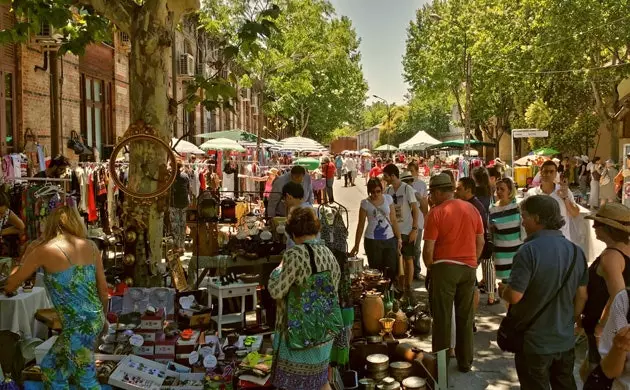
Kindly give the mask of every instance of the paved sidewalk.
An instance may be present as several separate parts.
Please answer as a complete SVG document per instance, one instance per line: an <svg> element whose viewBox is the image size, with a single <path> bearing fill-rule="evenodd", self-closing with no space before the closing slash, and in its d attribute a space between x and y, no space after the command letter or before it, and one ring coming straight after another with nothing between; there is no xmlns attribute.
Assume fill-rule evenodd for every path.
<svg viewBox="0 0 630 390"><path fill-rule="evenodd" d="M513 354L501 352L496 342L496 333L501 320L506 312L505 304L489 306L485 304L487 299L486 295L481 295L479 310L476 317L477 332L474 337L475 345L475 356L472 369L469 373L460 373L454 361L450 361L449 372L449 389L469 389L474 390L489 389L494 390L519 389L520 387L515 368ZM367 197L365 182L362 178L357 178L355 187L343 187L343 181L336 180L334 188L335 199L349 210L349 236L348 243L350 250L354 245L354 239L361 200ZM420 348L426 351L431 351L431 336L427 335L403 340L413 343ZM585 343L578 345L575 370L576 376L579 381L578 369L585 352ZM414 282L415 294L421 297L427 294L423 283ZM358 255L365 257L362 243ZM481 279L481 266L478 270L478 278ZM578 388L582 387L582 383L578 383ZM427 273L423 268L422 274Z"/></svg>

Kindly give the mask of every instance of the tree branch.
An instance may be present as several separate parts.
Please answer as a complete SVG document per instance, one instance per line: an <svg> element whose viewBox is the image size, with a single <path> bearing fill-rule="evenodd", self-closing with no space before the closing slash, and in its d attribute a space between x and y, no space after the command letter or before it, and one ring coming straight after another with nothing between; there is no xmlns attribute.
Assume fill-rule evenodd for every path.
<svg viewBox="0 0 630 390"><path fill-rule="evenodd" d="M169 11L173 13L173 23L178 24L181 18L184 14L196 11L200 8L200 0L168 0L166 5Z"/></svg>
<svg viewBox="0 0 630 390"><path fill-rule="evenodd" d="M135 19L135 14L141 8L132 0L79 0L78 3L91 7L98 13L112 22L122 31L128 33L130 32L131 21Z"/></svg>
<svg viewBox="0 0 630 390"><path fill-rule="evenodd" d="M596 111L601 118L607 123L611 120L611 116L606 112L605 106L602 100L600 92L595 82L592 79L590 82L593 94L595 101L595 107Z"/></svg>

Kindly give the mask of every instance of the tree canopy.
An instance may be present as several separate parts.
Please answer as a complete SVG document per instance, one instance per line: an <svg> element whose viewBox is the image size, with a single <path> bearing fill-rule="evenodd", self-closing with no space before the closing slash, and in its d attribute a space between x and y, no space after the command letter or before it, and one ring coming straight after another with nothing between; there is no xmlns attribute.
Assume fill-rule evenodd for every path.
<svg viewBox="0 0 630 390"><path fill-rule="evenodd" d="M347 123L357 123L360 119L367 89L360 64L359 40L349 19L337 16L332 5L326 0L278 0L277 4L280 10L278 18L274 21L278 33L270 35L264 42L264 49L255 56L241 56L238 61L245 74L241 80L264 91L264 110L267 115L283 118L297 135L302 135L321 140L328 139L334 129L341 128ZM260 7L262 2L244 2L240 0L218 0L209 12L221 12L232 15L233 20L243 19ZM232 29L229 22L222 28Z"/></svg>
<svg viewBox="0 0 630 390"><path fill-rule="evenodd" d="M538 145L545 143L565 152L584 153L587 147L592 147L599 130L611 132L613 142L611 154L616 157L618 148L615 142L618 128L613 118L619 107L616 85L630 74L630 67L626 65L630 58L630 25L627 21L628 0L594 2L586 0L563 2L548 0L526 0L517 2L506 0L436 1L419 9L408 29L407 48L403 61L405 78L411 86L412 94L432 103L436 92L451 94L461 112L465 113L465 53L471 57L472 92L471 121L478 138L485 137L497 143L504 134L509 134L512 128L538 126L550 130L550 138L533 141Z"/></svg>

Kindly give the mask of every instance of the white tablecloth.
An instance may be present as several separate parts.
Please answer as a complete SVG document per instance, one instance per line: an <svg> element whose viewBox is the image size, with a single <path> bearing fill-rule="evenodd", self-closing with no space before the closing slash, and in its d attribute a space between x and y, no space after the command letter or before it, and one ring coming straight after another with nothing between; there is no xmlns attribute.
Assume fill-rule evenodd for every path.
<svg viewBox="0 0 630 390"><path fill-rule="evenodd" d="M26 293L20 288L18 295L8 298L4 295L0 293L0 330L9 330L16 333L21 332L25 338L38 336L38 332L36 332L36 325L35 314L37 310L52 307L52 304L49 299L45 289L41 287L34 287L32 292Z"/></svg>

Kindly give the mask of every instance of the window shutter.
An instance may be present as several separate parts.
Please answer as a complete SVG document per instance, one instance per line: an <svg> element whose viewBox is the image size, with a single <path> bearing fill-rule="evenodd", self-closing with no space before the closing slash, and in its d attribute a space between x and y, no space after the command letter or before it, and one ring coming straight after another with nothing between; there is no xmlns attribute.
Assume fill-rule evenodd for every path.
<svg viewBox="0 0 630 390"><path fill-rule="evenodd" d="M0 4L0 29L9 29L13 27L15 23L14 15L11 11L10 5ZM0 58L4 57L3 62L9 65L13 65L15 61L15 57L16 53L15 44L2 44L0 47L0 51L1 55Z"/></svg>

